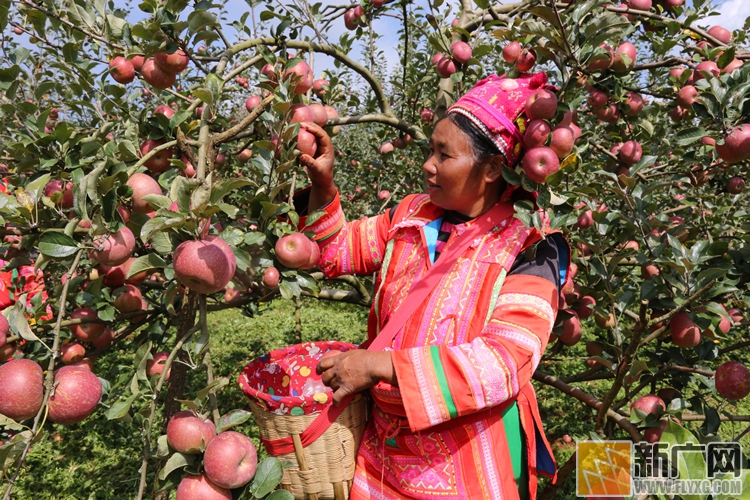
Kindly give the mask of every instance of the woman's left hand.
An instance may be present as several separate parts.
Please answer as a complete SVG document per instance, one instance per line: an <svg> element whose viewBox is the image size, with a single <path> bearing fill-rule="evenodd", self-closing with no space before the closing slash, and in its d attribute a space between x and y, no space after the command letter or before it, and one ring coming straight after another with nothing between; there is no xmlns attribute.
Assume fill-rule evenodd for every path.
<svg viewBox="0 0 750 500"><path fill-rule="evenodd" d="M322 375L322 380L325 385L333 389L333 403L337 407L345 397L355 394L370 388L382 380L396 385L395 372L391 358L390 353L386 351L369 351L357 349L321 359L316 369L317 373Z"/></svg>

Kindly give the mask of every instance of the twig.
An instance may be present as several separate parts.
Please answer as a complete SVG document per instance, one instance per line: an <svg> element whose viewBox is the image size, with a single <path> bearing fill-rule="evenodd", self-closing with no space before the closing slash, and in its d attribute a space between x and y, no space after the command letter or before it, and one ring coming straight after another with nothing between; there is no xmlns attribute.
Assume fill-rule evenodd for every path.
<svg viewBox="0 0 750 500"><path fill-rule="evenodd" d="M590 407L597 409L602 408L603 403L594 397L580 390L579 388L568 385L558 378L543 372L537 369L533 376L534 380L556 388L564 393L577 399ZM605 413L611 418L622 428L629 434L634 442L639 442L642 438L640 433L634 425L626 418L609 407Z"/></svg>
<svg viewBox="0 0 750 500"><path fill-rule="evenodd" d="M248 127L268 108L275 98L273 94L262 100L260 104L250 113L234 126L220 133L214 135L212 139L213 144L218 146L219 145L234 139L237 135Z"/></svg>
<svg viewBox="0 0 750 500"><path fill-rule="evenodd" d="M151 447L151 435L155 415L156 401L170 370L171 365L174 359L184 345L201 326L196 324L180 339L177 342L164 364L164 368L153 391L151 399L149 415L145 432L142 456L142 462L140 470L140 479L137 500L142 500L147 479L147 473Z"/></svg>
<svg viewBox="0 0 750 500"><path fill-rule="evenodd" d="M199 297L199 310L200 314L199 318L199 322L202 334L207 339L209 338L207 323L206 296L202 294ZM209 401L209 405L212 411L213 420L215 425L218 426L220 417L220 415L216 398L215 390L211 389L208 394ZM214 380L210 350L207 340L206 344L206 352L203 363L206 367L207 383L209 386Z"/></svg>

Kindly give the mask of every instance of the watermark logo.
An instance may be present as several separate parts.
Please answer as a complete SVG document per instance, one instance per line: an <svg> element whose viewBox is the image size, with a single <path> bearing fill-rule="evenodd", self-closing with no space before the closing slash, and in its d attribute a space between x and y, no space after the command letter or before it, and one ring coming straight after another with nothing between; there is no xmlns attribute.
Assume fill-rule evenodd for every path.
<svg viewBox="0 0 750 500"><path fill-rule="evenodd" d="M740 444L735 442L718 442L706 444L692 443L677 444L640 442L635 444L629 441L586 441L577 443L576 468L576 491L578 496L623 497L646 494L650 495L693 494L701 495L714 494L738 495L742 493L742 450Z"/></svg>

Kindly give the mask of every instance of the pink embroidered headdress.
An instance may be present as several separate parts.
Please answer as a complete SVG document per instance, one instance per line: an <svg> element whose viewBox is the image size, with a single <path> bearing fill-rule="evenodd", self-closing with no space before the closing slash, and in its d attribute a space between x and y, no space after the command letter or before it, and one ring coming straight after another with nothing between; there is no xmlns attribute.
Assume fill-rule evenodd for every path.
<svg viewBox="0 0 750 500"><path fill-rule="evenodd" d="M547 75L541 72L534 74L523 73L517 78L506 78L505 76L491 75L479 82L453 105L448 109L447 113L460 113L472 121L486 136L492 140L505 157L508 166L514 166L520 157L523 146L523 137L527 124L527 119L524 113L526 99L539 88L556 90L554 86L547 85Z"/></svg>

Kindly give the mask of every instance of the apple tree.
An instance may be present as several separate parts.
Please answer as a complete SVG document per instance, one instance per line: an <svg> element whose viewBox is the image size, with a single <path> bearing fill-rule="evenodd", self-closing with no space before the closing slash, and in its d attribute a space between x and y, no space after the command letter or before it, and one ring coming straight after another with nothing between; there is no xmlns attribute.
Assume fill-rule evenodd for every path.
<svg viewBox="0 0 750 500"><path fill-rule="evenodd" d="M343 6L294 0L273 2L250 1L241 15L209 2L144 0L135 13L119 2L9 0L0 4L0 118L3 132L0 216L4 225L0 341L0 423L9 439L0 446L0 463L8 499L29 450L51 424L73 424L88 418L101 401L106 418L127 420L140 431L144 446L137 490L126 495L189 498L188 489L218 487L200 498L229 498L238 487L257 498L290 498L286 492L271 493L280 480L281 463L270 458L248 467L241 479L212 478L208 446L214 442L249 448L254 444L231 428L250 418L241 400L235 409L218 407L215 394L233 381L213 376L207 313L236 307L253 316L275 295L292 301L304 296L370 305L368 281L346 276L333 288L315 268L317 246L298 230L303 215L291 195L308 184L296 158L301 153L314 155L318 144L299 123L318 122L335 138L337 184L350 217L375 214L421 188L421 166L432 128L456 99L486 75L545 71L558 92L539 91L527 102L528 126L523 132L527 153L518 167L503 169L506 182L537 194L537 206L519 201L516 217L541 229L544 221L565 232L574 254L554 338L534 379L581 401L581 416L594 414L598 436L654 441L715 440L724 421L748 421L735 404L750 393L750 373L743 363L750 269L744 174L750 163L750 69L746 30L710 25L715 6L707 0L630 0L615 6L605 0L525 1L496 5L485 0L448 3L370 0ZM114 346L132 351L132 369L113 381L97 378L94 357ZM585 337L587 355L577 373L556 373L553 363ZM194 395L185 393L187 370L205 373L205 388ZM541 495L550 498L570 475L573 458ZM608 379L607 391L589 395L583 382Z"/></svg>

